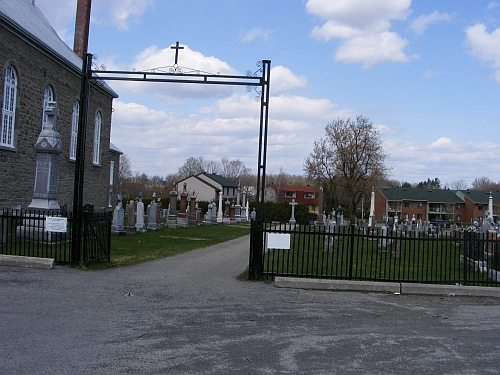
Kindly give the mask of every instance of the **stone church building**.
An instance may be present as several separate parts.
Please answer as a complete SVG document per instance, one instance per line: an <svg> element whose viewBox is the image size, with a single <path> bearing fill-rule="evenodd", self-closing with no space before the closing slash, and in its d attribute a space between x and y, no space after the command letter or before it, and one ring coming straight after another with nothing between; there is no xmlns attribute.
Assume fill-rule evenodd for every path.
<svg viewBox="0 0 500 375"><path fill-rule="evenodd" d="M78 13L74 50L67 46L59 37L33 0L0 0L0 99L1 103L0 144L0 208L28 207L33 197L36 168L36 155L34 146L47 121L45 110L47 102L56 101L60 112L55 123L60 136L63 150L59 157L58 182L58 200L60 205L67 205L68 210L72 210L80 93L80 81L83 53L78 28L82 29L81 22L89 22ZM120 151L110 143L112 108L113 99L119 97L108 85L92 85L86 136L86 149L83 204L93 204L96 210L107 209L116 203L116 185L118 174ZM89 0L79 0L79 13L81 3L91 6Z"/></svg>

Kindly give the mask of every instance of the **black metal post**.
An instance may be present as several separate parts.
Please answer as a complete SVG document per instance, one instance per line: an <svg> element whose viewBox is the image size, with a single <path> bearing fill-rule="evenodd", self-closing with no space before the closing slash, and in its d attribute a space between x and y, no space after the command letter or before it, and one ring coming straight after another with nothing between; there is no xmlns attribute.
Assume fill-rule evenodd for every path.
<svg viewBox="0 0 500 375"><path fill-rule="evenodd" d="M91 76L92 54L85 54L83 61L81 81L80 102L78 128L75 167L74 192L73 199L73 214L72 237L71 262L76 263L80 262L81 258L82 223L83 187L84 179L85 157L86 132L89 101Z"/></svg>
<svg viewBox="0 0 500 375"><path fill-rule="evenodd" d="M269 103L270 69L271 60L263 60L262 65L261 88L262 88L261 99L260 124L259 135L259 148L258 163L256 205L257 214L256 218L252 224L252 234L253 238L251 242L251 250L252 254L250 258L249 271L249 279L257 279L263 270L262 262L263 258L263 231L265 196L265 189L266 185L265 181L267 148L268 123Z"/></svg>

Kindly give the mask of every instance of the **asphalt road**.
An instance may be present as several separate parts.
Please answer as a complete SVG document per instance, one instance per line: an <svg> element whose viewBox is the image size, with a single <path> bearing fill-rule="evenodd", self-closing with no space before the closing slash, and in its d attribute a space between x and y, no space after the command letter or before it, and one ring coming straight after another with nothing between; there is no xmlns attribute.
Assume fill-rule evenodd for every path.
<svg viewBox="0 0 500 375"><path fill-rule="evenodd" d="M245 237L224 244L136 266L89 273L61 266L52 270L0 267L0 374L434 374L500 374L500 300L489 297L445 297L282 289L266 283L237 281L236 276L246 268L248 261L249 238Z"/></svg>

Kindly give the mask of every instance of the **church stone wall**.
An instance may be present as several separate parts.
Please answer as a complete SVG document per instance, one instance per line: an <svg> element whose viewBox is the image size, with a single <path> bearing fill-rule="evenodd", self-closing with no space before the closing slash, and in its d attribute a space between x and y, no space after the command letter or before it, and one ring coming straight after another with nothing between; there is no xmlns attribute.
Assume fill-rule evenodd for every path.
<svg viewBox="0 0 500 375"><path fill-rule="evenodd" d="M78 71L46 53L43 49L29 44L0 25L0 100L3 100L4 73L7 66L12 65L16 70L18 81L15 127L15 149L0 147L0 208L11 208L19 205L24 209L30 204L33 193L36 165L36 155L33 148L41 130L43 97L44 89L49 85L54 89L54 100L58 102L60 113L56 123L63 143L63 151L59 157L58 200L60 205L67 205L68 209L72 209L74 173L75 162L70 160L69 154L73 105L80 95L80 77ZM114 159L114 181L117 181L119 154L109 151L111 123L112 103L113 98L99 89L92 88L86 135L85 179L84 190L84 203L94 204L96 210L108 208L108 193L110 186L110 162ZM101 164L95 167L92 162L94 134L94 120L98 110L102 115L101 152Z"/></svg>

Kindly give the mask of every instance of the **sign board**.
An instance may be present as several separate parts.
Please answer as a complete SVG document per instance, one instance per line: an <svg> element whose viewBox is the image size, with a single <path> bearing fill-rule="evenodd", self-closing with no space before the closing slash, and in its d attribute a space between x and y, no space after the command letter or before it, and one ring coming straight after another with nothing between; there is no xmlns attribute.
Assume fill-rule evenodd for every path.
<svg viewBox="0 0 500 375"><path fill-rule="evenodd" d="M53 232L59 232L66 233L67 229L67 218L65 217L57 217L47 216L46 219L46 231Z"/></svg>
<svg viewBox="0 0 500 375"><path fill-rule="evenodd" d="M290 234L268 233L267 236L267 248L270 249L290 249Z"/></svg>

